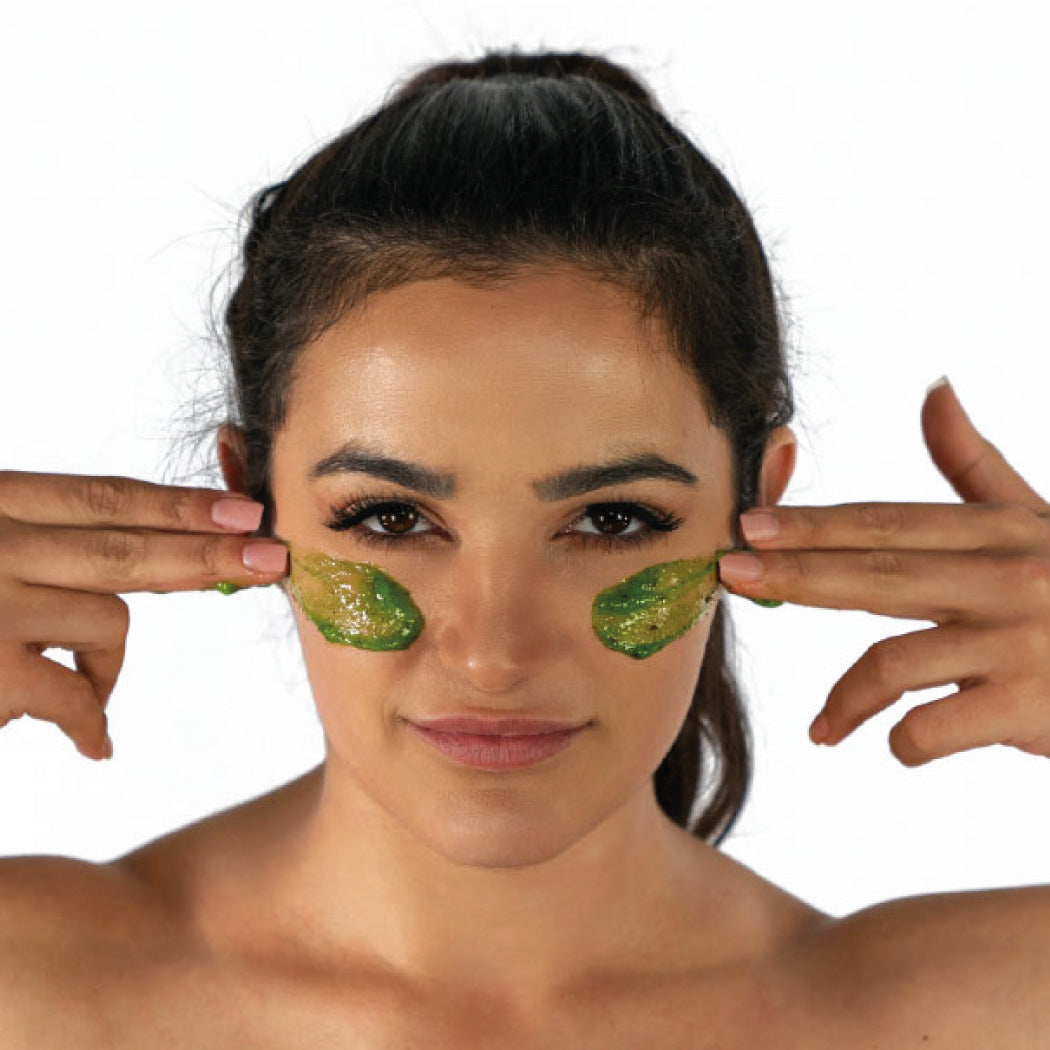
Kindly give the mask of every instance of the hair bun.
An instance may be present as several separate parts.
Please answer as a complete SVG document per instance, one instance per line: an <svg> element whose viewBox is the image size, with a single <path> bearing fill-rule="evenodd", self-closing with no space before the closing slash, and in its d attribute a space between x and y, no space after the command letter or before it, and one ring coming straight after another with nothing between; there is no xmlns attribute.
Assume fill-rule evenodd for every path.
<svg viewBox="0 0 1050 1050"><path fill-rule="evenodd" d="M663 112L651 91L636 74L602 56L581 51L565 52L552 51L525 53L512 48L508 50L491 50L475 60L441 62L425 68L412 76L397 89L392 98L396 102L422 91L458 79L494 79L508 74L557 78L569 76L585 77L608 85L619 93L652 110Z"/></svg>

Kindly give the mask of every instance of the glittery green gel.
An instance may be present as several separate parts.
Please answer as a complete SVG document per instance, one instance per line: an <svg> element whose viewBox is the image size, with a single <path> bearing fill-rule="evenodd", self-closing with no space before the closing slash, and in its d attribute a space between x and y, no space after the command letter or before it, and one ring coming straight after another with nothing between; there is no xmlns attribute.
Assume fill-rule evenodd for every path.
<svg viewBox="0 0 1050 1050"><path fill-rule="evenodd" d="M226 581L219 581L207 589L215 590L227 595L235 593L240 590L245 589L242 585Z"/></svg>
<svg viewBox="0 0 1050 1050"><path fill-rule="evenodd" d="M424 617L405 588L373 564L341 560L317 552L300 552L290 548L289 586L293 596L306 616L313 621L327 641L373 651L399 650L410 646L424 626Z"/></svg>
<svg viewBox="0 0 1050 1050"><path fill-rule="evenodd" d="M716 569L719 558L737 548L718 550L712 557L672 561L651 566L600 592L592 603L592 626L602 645L636 659L647 658L684 634L695 625L711 605L719 585ZM772 608L783 603L778 600L750 598L757 604Z"/></svg>

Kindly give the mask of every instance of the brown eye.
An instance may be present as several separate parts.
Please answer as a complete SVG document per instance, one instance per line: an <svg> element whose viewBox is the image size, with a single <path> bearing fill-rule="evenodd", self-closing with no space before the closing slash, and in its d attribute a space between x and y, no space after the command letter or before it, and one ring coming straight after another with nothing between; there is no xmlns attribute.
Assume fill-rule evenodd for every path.
<svg viewBox="0 0 1050 1050"><path fill-rule="evenodd" d="M601 505L595 510L589 510L578 520L592 519L597 523L598 533L602 535L622 535L626 533L628 525L634 520L641 520L640 516L629 509L629 505L612 504L610 505Z"/></svg>
<svg viewBox="0 0 1050 1050"><path fill-rule="evenodd" d="M415 509L407 504L390 504L388 509L381 509L372 515L381 525L385 529L396 535L408 534L418 522L419 516Z"/></svg>
<svg viewBox="0 0 1050 1050"><path fill-rule="evenodd" d="M366 544L394 546L408 542L416 542L439 530L417 527L428 520L416 505L408 501L360 497L331 508L331 515L325 526L335 531L349 531ZM631 502L622 501L590 505L572 524L591 519L598 523L597 531L578 531L573 529L563 534L572 542L591 546L598 545L610 551L622 550L650 541L679 527L684 520L671 514ZM642 528L628 531L631 521L642 521ZM375 528L364 524L374 518L379 527Z"/></svg>

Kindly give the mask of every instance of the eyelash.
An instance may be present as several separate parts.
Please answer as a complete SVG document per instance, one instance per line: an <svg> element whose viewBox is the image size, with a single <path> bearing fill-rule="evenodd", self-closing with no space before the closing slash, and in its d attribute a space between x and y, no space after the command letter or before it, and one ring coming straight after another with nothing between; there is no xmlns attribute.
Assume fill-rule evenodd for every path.
<svg viewBox="0 0 1050 1050"><path fill-rule="evenodd" d="M649 542L680 527L684 519L654 508L628 501L613 501L588 505L572 525L601 509L616 509L645 523L647 529L625 536L611 535L571 534L573 541L588 546L597 545L609 551L623 550ZM361 523L379 511L405 507L423 517L422 512L417 505L409 501L360 497L330 507L331 518L325 523L328 528L338 531L354 531L362 542L384 547L426 538L433 530L422 533L395 535L381 533L362 527Z"/></svg>

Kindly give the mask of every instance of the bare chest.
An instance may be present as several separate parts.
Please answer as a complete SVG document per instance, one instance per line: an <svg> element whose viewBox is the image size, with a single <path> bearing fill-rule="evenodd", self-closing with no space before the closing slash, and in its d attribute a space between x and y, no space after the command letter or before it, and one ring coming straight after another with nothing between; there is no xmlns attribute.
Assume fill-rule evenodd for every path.
<svg viewBox="0 0 1050 1050"><path fill-rule="evenodd" d="M105 1046L111 1050L195 1049L316 1050L347 1047L356 1050L402 1050L406 1047L459 1050L549 1050L550 1046L585 1050L640 1050L656 1046L669 1050L799 1050L819 1045L870 1047L871 1034L816 1014L805 998L792 997L793 980L784 981L775 973L710 975L647 986L627 986L579 996L561 1006L534 1013L477 995L415 994L374 981L346 982L225 971L203 966L171 965L125 972L95 968L93 978L67 991L62 1007L43 1019L36 1047L71 1049Z"/></svg>

